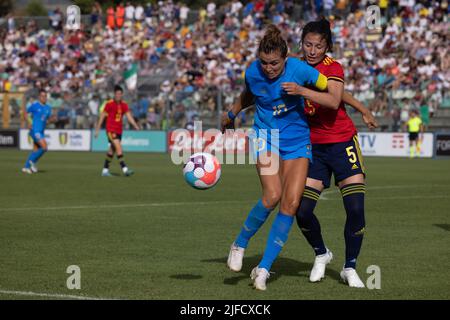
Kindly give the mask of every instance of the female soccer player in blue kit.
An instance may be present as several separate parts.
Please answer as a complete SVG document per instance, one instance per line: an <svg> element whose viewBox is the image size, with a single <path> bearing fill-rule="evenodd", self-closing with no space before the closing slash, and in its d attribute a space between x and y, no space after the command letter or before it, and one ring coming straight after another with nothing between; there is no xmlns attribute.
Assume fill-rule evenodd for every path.
<svg viewBox="0 0 450 320"><path fill-rule="evenodd" d="M41 89L39 92L39 96L38 100L29 106L24 116L30 128L29 134L32 139L34 144L32 153L28 157L22 170L22 172L30 174L37 173L36 163L43 155L47 150L47 143L45 139L44 132L47 123L52 114L51 107L47 103L47 92ZM30 119L27 115L31 115L32 123L29 123ZM51 120L52 121L57 120L53 116Z"/></svg>
<svg viewBox="0 0 450 320"><path fill-rule="evenodd" d="M252 270L251 274L256 290L266 290L266 282L272 265L287 240L305 185L309 162L311 158L310 133L304 109L303 97L286 94L282 87L282 83L289 82L312 86L325 91L327 84L326 78L315 69L296 58L287 57L288 49L286 41L282 38L280 30L274 26L270 25L259 45L258 52L258 59L247 68L245 75L246 87L222 124L225 126L234 119L243 106L249 106L254 99L256 106L254 121L254 146L257 159L256 165L262 188L262 197L250 212L239 235L231 247L228 265L232 271L241 271L242 259L236 265L232 256L241 255L242 257L249 240L266 220L270 212L280 203L280 209L272 225L263 258L257 267Z"/></svg>

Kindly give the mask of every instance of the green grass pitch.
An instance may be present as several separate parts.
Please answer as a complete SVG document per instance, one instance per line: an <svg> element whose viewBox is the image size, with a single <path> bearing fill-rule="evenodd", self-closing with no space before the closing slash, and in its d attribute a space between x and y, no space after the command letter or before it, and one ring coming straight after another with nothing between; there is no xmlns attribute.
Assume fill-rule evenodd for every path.
<svg viewBox="0 0 450 320"><path fill-rule="evenodd" d="M20 170L28 153L10 150L0 150L0 299L41 299L68 298L72 295L97 298L140 299L407 299L450 299L450 293L450 232L450 160L366 158L367 171L366 216L367 229L357 270L364 282L372 275L365 271L372 265L380 266L381 273L381 289L352 289L341 283L338 276L344 261L343 229L345 214L339 192L334 187L325 192L315 212L320 219L326 243L336 257L327 269L326 278L320 283L308 283L308 276L313 260L313 253L295 225L280 257L274 264L266 292L257 292L251 287L250 271L260 261L274 214L253 239L246 252L243 271L235 274L227 269L226 263L229 247L239 230L248 212L260 196L260 187L254 167L250 165L223 165L221 182L214 188L206 191L193 190L183 181L181 166L172 165L168 154L125 154L125 160L137 173L129 178L121 176L116 159L112 164L113 178L102 178L100 174L104 158L104 153L48 152L39 163L40 174L24 175ZM65 282L70 275L65 271L72 264L81 268L81 290L69 290Z"/></svg>

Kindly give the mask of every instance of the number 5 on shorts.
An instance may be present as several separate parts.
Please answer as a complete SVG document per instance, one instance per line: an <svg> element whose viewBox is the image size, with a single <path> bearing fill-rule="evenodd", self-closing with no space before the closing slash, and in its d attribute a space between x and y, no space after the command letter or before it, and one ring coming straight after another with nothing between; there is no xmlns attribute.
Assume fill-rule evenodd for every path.
<svg viewBox="0 0 450 320"><path fill-rule="evenodd" d="M346 148L347 155L349 156L349 162L351 163L355 163L357 162L357 158L355 153L353 150L352 152L353 146L351 146Z"/></svg>

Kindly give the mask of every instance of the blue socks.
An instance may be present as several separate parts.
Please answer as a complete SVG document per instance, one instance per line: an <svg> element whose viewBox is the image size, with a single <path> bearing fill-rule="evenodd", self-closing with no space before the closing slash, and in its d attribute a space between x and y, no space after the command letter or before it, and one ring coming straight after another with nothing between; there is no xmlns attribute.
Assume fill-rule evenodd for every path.
<svg viewBox="0 0 450 320"><path fill-rule="evenodd" d="M250 239L260 228L264 223L268 217L272 209L268 209L262 204L262 200L259 200L257 204L253 207L248 216L234 244L242 248L247 248Z"/></svg>
<svg viewBox="0 0 450 320"><path fill-rule="evenodd" d="M277 257L282 249L283 245L287 241L289 232L291 228L294 218L293 216L289 216L279 212L276 217L272 225L265 251L262 260L259 265L260 268L264 268L269 271L274 261ZM265 208L260 199L250 212L243 226L239 235L234 243L238 246L243 248L247 248L250 238L257 232L267 219L272 209Z"/></svg>
<svg viewBox="0 0 450 320"><path fill-rule="evenodd" d="M272 225L265 251L262 260L259 264L259 268L264 268L268 271L270 270L273 263L278 256L287 240L289 232L291 228L294 218L293 216L289 216L279 212L276 217Z"/></svg>
<svg viewBox="0 0 450 320"><path fill-rule="evenodd" d="M47 151L42 148L40 148L37 150L32 152L29 156L25 164L25 168L30 168L30 161L34 163L36 163L45 152Z"/></svg>
<svg viewBox="0 0 450 320"><path fill-rule="evenodd" d="M321 229L320 224L317 218L314 214L314 209L320 196L321 192L313 188L306 186L296 215L297 219L297 223L299 228L315 252L316 255L321 255L326 253L326 249L321 233Z"/></svg>
<svg viewBox="0 0 450 320"><path fill-rule="evenodd" d="M365 230L364 200L365 192L365 184L356 183L354 184L349 184L341 188L341 191L347 216L344 232L346 251L346 257L345 268L356 268L356 260L359 254L362 245L363 237Z"/></svg>

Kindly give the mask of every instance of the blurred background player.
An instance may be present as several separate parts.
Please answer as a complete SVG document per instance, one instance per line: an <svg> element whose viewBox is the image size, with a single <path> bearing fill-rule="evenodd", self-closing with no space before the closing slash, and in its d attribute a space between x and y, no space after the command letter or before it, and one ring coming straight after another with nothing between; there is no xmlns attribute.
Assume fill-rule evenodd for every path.
<svg viewBox="0 0 450 320"><path fill-rule="evenodd" d="M306 99L306 108L311 134L313 161L310 165L306 185L297 214L297 222L301 231L315 252L316 256L310 275L310 282L319 282L325 275L325 266L332 260L333 256L331 252L325 245L322 237L320 224L313 212L322 191L330 186L331 175L334 175L336 184L340 188L342 195L347 217L344 230L345 246L345 264L340 274L342 279L351 287L365 287L356 272L356 260L361 249L365 225L364 201L365 187L365 178L364 167L357 137L357 131L352 121L346 112L344 102L348 103L362 113L364 122L371 128L375 128L377 124L370 112L360 103L350 95L344 92L344 72L342 66L333 59L326 55L332 48L332 35L329 22L324 20L311 22L304 27L301 38L301 47L305 61L327 77L328 81L328 90L335 99L331 99L321 92L305 88L295 88L296 93L301 95Z"/></svg>
<svg viewBox="0 0 450 320"><path fill-rule="evenodd" d="M42 89L39 92L38 100L30 105L24 114L25 120L30 130L29 135L33 141L33 150L27 159L22 172L30 174L39 172L36 165L38 161L48 149L44 134L45 127L48 121L52 122L56 121L56 117L52 115L51 107L47 103L47 92Z"/></svg>
<svg viewBox="0 0 450 320"><path fill-rule="evenodd" d="M110 145L104 164L102 172L102 176L111 176L109 170L109 166L113 158L114 154L116 154L121 166L123 174L130 177L134 172L129 168L126 165L123 158L123 152L121 144L121 141L123 129L123 115L126 115L128 121L136 130L140 130L139 126L136 123L127 104L122 100L123 90L120 86L115 86L114 93L114 99L109 101L105 106L104 110L101 113L95 132L95 137L96 139L104 120L106 119L106 133Z"/></svg>
<svg viewBox="0 0 450 320"><path fill-rule="evenodd" d="M417 110L411 110L409 119L406 123L407 130L409 134L409 140L410 158L412 158L420 155L420 150L422 137L421 137L424 131L424 127L421 119Z"/></svg>

